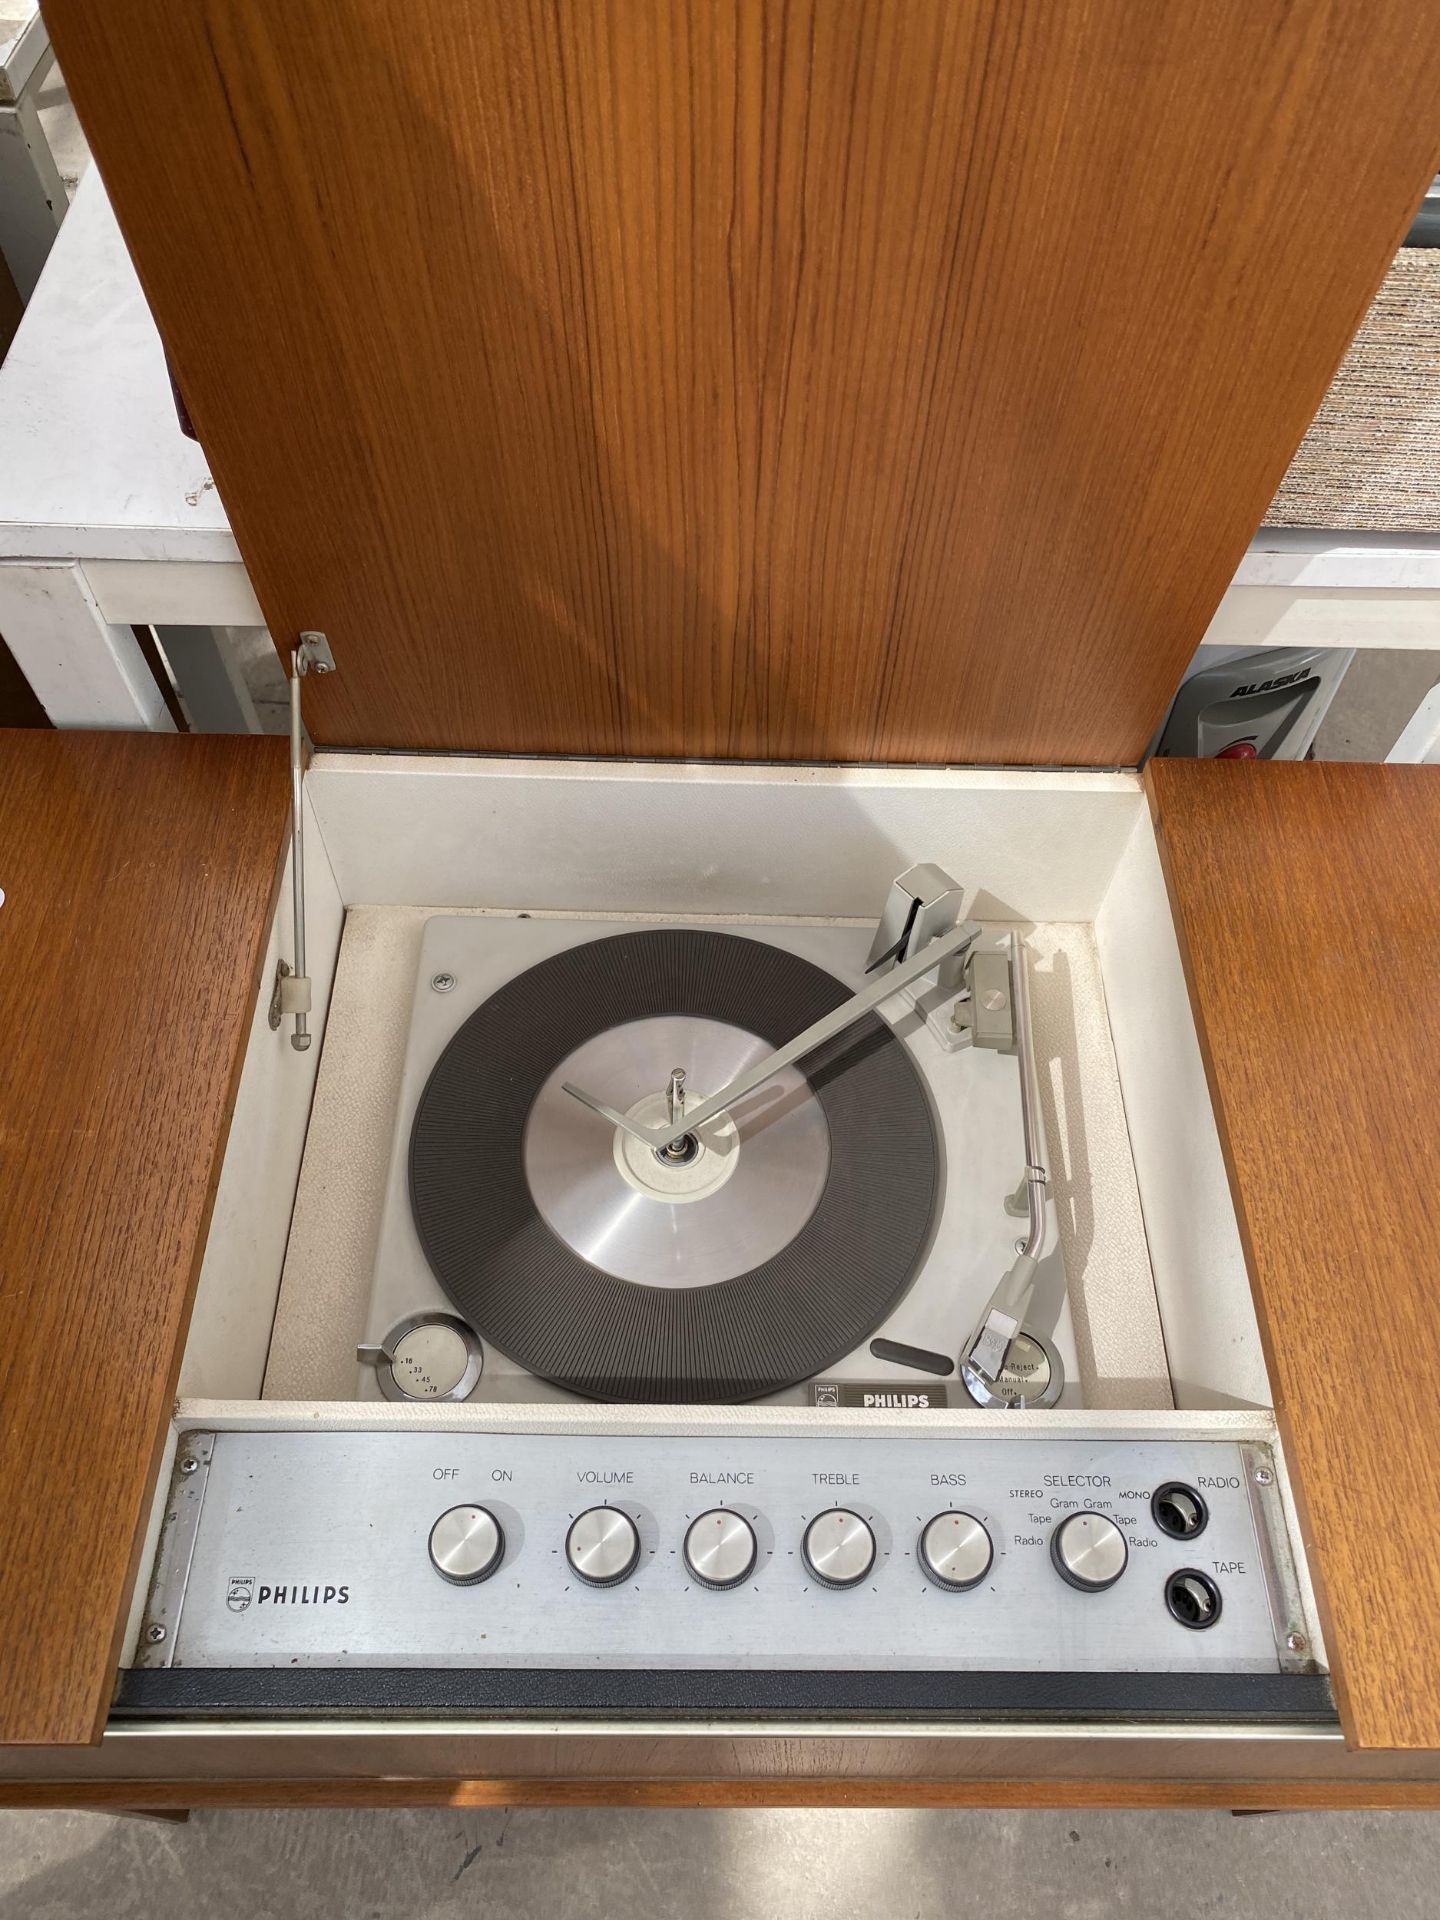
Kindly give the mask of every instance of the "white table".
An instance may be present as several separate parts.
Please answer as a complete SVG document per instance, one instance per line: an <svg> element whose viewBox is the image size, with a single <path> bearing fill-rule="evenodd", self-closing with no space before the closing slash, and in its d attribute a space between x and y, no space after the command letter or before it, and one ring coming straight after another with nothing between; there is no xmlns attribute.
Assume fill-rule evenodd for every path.
<svg viewBox="0 0 1440 1920"><path fill-rule="evenodd" d="M0 632L56 724L167 728L172 724L130 626L258 627L264 623L200 447L179 429L160 341L95 167L80 186L0 374Z"/></svg>
<svg viewBox="0 0 1440 1920"><path fill-rule="evenodd" d="M56 724L166 728L172 725L129 626L254 629L263 620L200 447L179 432L161 346L98 175L92 166L80 188L0 376L0 631ZM1260 531L1206 634L1206 645L1399 647L1440 650L1440 537ZM1406 757L1423 757L1412 728Z"/></svg>

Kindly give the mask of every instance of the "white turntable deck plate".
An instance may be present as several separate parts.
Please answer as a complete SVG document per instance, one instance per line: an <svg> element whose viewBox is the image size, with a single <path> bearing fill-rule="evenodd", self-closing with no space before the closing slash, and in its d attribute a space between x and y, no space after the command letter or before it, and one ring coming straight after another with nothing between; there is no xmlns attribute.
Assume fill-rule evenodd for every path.
<svg viewBox="0 0 1440 1920"><path fill-rule="evenodd" d="M882 1009L926 1080L937 1125L941 1195L929 1250L907 1292L874 1336L955 1356L1011 1258L1021 1226L1004 1208L1023 1168L1018 1060L977 1048L944 1053L901 994ZM422 936L365 1338L377 1345L397 1323L417 1313L454 1311L428 1266L413 1223L407 1176L409 1142L416 1106L436 1062L461 1024L502 985L533 965L578 943L631 930L639 921L447 915L429 917ZM861 926L767 922L762 926L740 923L726 929L792 951L858 989L873 929ZM1051 1201L1044 1259L1037 1286L1033 1322L1061 1354L1067 1382L1062 1404L1081 1404L1062 1254ZM486 1342L484 1370L472 1402L531 1402L575 1397L527 1373ZM824 1373L827 1380L879 1382L894 1388L939 1384L932 1376L871 1356L868 1341ZM360 1398L381 1396L374 1369L358 1366ZM952 1404L967 1404L957 1375L947 1380ZM806 1402L809 1388L800 1385L774 1398ZM454 987L437 992L431 981L453 977Z"/></svg>

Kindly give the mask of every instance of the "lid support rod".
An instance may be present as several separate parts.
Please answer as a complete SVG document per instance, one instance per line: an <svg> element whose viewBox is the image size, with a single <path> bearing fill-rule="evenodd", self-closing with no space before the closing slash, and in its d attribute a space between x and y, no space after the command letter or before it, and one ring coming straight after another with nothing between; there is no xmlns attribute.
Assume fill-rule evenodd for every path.
<svg viewBox="0 0 1440 1920"><path fill-rule="evenodd" d="M334 671L334 660L325 634L314 631L302 632L292 653L290 689L291 860L294 960L293 973L280 981L281 1010L293 1012L295 1024L290 1043L296 1051L307 1051L313 1043L308 1024L311 1007L311 983L307 971L303 818L303 783L305 738L301 694L303 676L312 669L320 675Z"/></svg>

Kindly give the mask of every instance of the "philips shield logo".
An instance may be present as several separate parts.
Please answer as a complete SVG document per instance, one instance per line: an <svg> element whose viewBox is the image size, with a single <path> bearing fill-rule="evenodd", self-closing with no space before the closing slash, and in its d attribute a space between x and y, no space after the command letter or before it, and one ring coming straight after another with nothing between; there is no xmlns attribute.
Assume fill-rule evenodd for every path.
<svg viewBox="0 0 1440 1920"><path fill-rule="evenodd" d="M240 1614L248 1609L252 1602L254 1582L254 1576L232 1576L228 1583L226 1598L227 1609Z"/></svg>

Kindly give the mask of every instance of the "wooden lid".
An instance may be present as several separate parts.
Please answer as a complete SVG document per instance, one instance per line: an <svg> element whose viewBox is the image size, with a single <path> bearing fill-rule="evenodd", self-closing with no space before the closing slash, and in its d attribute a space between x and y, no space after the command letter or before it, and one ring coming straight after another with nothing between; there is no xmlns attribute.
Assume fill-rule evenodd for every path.
<svg viewBox="0 0 1440 1920"><path fill-rule="evenodd" d="M803 1L573 0L543 9L419 0L175 6L172 0L47 0L47 20L278 645L313 627L329 634L341 672L306 696L311 731L321 744L563 753L1030 764L1133 764L1145 747L1397 246L1434 166L1440 49L1428 0L1347 0L1280 13L1247 0L829 4Z"/></svg>
<svg viewBox="0 0 1440 1920"><path fill-rule="evenodd" d="M1146 776L1257 1306L1278 1417L1299 1500L1345 1732L1357 1747L1440 1748L1440 1415L1440 1130L1440 768L1152 760Z"/></svg>

